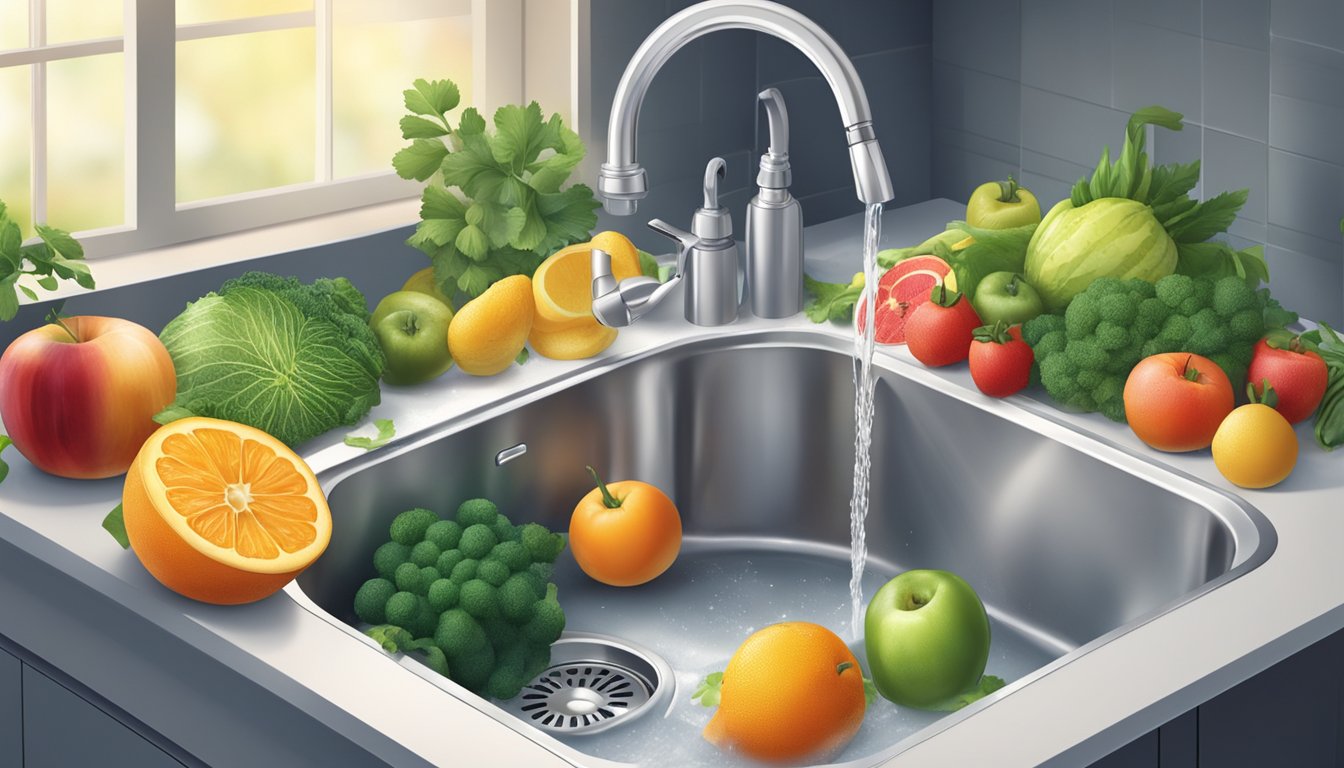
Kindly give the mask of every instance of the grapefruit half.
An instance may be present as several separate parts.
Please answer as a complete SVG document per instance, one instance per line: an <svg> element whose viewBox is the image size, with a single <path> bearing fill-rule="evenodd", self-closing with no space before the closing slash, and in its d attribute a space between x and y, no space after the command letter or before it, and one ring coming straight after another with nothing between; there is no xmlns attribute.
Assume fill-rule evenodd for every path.
<svg viewBox="0 0 1344 768"><path fill-rule="evenodd" d="M883 274L876 288L875 339L878 344L891 345L905 343L905 325L908 318L917 306L930 300L932 289L938 284L947 280L951 289L951 268L945 261L935 256L927 255L907 259L897 263ZM866 321L867 306L861 298L855 313L857 331L861 332Z"/></svg>

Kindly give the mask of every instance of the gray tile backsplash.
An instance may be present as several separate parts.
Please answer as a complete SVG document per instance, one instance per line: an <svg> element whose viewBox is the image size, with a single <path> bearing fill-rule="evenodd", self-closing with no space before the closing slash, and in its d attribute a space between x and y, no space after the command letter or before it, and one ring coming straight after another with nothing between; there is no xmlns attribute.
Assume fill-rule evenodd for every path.
<svg viewBox="0 0 1344 768"><path fill-rule="evenodd" d="M1344 0L789 0L785 3L818 20L853 58L867 87L900 205L934 196L964 199L982 181L1015 174L1049 207L1095 166L1103 144L1118 152L1128 114L1154 102L1183 112L1188 123L1182 132L1153 131L1151 151L1157 162L1203 160L1201 195L1248 187L1251 198L1228 234L1234 245L1266 244L1276 295L1308 316L1344 324L1344 247L1338 227L1344 206L1344 14ZM655 82L641 119L640 149L653 188L639 215L685 222L693 208L704 161L716 153L730 160L725 192L740 226L742 205L754 194L755 161L766 144L764 116L756 112L754 93L770 84L782 89L790 109L795 194L803 201L806 221L815 223L858 211L834 99L812 64L789 46L750 32L711 34L675 58ZM594 32L593 101L599 128L626 60L651 28L692 0L592 0Z"/></svg>

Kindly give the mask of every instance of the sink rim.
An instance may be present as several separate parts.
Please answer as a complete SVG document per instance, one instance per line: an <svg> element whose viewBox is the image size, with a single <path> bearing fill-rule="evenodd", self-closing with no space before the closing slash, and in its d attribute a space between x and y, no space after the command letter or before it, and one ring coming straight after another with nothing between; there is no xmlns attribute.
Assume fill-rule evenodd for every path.
<svg viewBox="0 0 1344 768"><path fill-rule="evenodd" d="M1160 617L1198 599L1264 564L1277 549L1278 535L1268 517L1244 499L1180 469L1162 463L1134 448L1065 421L1061 411L1029 397L989 398L964 386L952 385L929 370L891 354L877 354L873 366L914 381L972 407L989 412L1106 463L1200 506L1214 516L1233 537L1233 560L1226 571L1183 595L1081 645L969 706L947 715L879 752L832 765L853 768L883 764L924 741L950 729L994 703ZM553 379L522 390L504 402L499 400L459 413L428 428L396 440L376 452L349 458L317 473L323 492L329 495L336 485L356 473L635 362L692 347L718 352L735 348L808 348L844 354L852 352L852 338L825 327L777 329L731 328L701 329L657 347L594 359ZM525 723L487 699L479 698L405 654L398 654L398 663L430 684L501 723L569 764L616 768L632 765L591 755ZM317 605L294 580L283 589L299 606L381 654L385 653L377 643ZM849 550L835 545L793 539L779 541L820 551ZM727 541L748 539L758 545L771 537L696 537Z"/></svg>

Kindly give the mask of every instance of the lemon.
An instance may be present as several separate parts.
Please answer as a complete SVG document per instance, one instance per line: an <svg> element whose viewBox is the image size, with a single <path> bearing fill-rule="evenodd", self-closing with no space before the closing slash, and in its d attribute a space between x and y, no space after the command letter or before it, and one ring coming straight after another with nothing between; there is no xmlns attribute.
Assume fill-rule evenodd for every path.
<svg viewBox="0 0 1344 768"><path fill-rule="evenodd" d="M1273 486L1287 478L1294 468L1299 449L1297 437L1291 425L1279 412L1267 405L1256 403L1238 407L1224 419L1214 435L1211 447L1215 465L1227 480L1241 487L1257 489Z"/></svg>
<svg viewBox="0 0 1344 768"><path fill-rule="evenodd" d="M515 275L496 282L478 297L465 304L452 318L447 333L450 353L460 369L471 375L488 376L502 372L510 366L523 348L532 329L535 310L531 282L526 276Z"/></svg>

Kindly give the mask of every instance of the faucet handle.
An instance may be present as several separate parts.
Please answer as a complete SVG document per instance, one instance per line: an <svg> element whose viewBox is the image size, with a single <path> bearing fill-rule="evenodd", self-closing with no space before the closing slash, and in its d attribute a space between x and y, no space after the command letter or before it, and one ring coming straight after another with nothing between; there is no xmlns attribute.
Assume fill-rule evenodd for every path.
<svg viewBox="0 0 1344 768"><path fill-rule="evenodd" d="M605 326L616 328L628 326L636 319L651 310L681 279L680 273L665 283L661 283L655 278L640 276L628 278L617 282L613 274L610 255L602 249L593 248L591 252L592 294L592 310L596 319Z"/></svg>
<svg viewBox="0 0 1344 768"><path fill-rule="evenodd" d="M685 269L685 262L687 252L701 243L701 237L697 235L680 229L660 219L653 219L648 222L648 227L654 231L667 237L677 243L677 276L683 275Z"/></svg>

